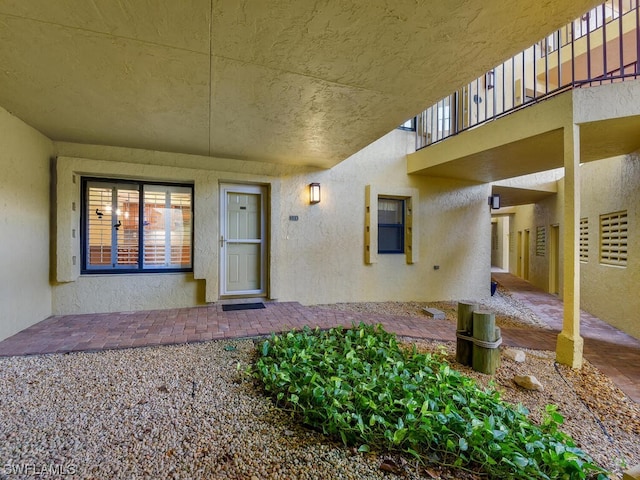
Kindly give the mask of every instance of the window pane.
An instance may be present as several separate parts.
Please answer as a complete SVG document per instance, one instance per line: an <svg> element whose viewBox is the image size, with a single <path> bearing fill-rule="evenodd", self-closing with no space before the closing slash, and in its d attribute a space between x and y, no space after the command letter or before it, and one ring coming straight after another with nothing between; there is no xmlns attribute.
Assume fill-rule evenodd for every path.
<svg viewBox="0 0 640 480"><path fill-rule="evenodd" d="M393 199L379 199L378 204L378 224L402 224L403 220L403 200Z"/></svg>
<svg viewBox="0 0 640 480"><path fill-rule="evenodd" d="M88 234L87 241L86 262L88 267L95 266L111 266L112 262L111 254L112 238L112 205L113 187L90 187L88 189L88 206L86 209Z"/></svg>
<svg viewBox="0 0 640 480"><path fill-rule="evenodd" d="M191 189L184 187L151 186L145 187L144 222L144 265L151 267L176 267L187 268L191 266L191 227L192 221L191 198Z"/></svg>
<svg viewBox="0 0 640 480"><path fill-rule="evenodd" d="M136 187L119 188L117 191L117 208L113 219L117 240L117 266L138 267L139 248L138 244L139 204L139 193Z"/></svg>
<svg viewBox="0 0 640 480"><path fill-rule="evenodd" d="M150 191L145 188L144 199L144 266L165 266L165 245L168 243L166 237L166 210L167 196L166 191Z"/></svg>
<svg viewBox="0 0 640 480"><path fill-rule="evenodd" d="M192 221L191 198L191 189L184 192L178 191L171 193L171 257L170 261L172 265L177 265L186 268L191 266L191 241Z"/></svg>
<svg viewBox="0 0 640 480"><path fill-rule="evenodd" d="M378 198L378 253L404 253L404 199L386 198Z"/></svg>
<svg viewBox="0 0 640 480"><path fill-rule="evenodd" d="M378 248L380 252L387 252L389 253L394 252L403 253L403 231L401 227L393 226L379 226Z"/></svg>

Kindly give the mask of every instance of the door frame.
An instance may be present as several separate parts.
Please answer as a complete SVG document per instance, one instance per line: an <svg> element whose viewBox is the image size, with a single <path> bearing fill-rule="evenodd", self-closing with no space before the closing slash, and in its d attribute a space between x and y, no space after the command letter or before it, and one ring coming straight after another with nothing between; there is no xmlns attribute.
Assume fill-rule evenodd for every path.
<svg viewBox="0 0 640 480"><path fill-rule="evenodd" d="M549 293L556 295L559 295L560 291L560 278L559 274L560 270L559 261L560 248L559 243L559 224L552 224L550 227L549 252Z"/></svg>
<svg viewBox="0 0 640 480"><path fill-rule="evenodd" d="M529 280L530 270L530 229L524 229L523 256L523 276L524 280Z"/></svg>
<svg viewBox="0 0 640 480"><path fill-rule="evenodd" d="M219 298L248 297L266 297L268 293L267 277L268 265L268 245L267 210L269 189L267 185L260 184L221 182L219 186L219 237L218 241L219 255ZM228 291L226 283L227 275L226 255L227 235L226 229L227 223L227 193L235 193L259 194L260 196L260 289L236 291Z"/></svg>
<svg viewBox="0 0 640 480"><path fill-rule="evenodd" d="M523 246L522 248L523 238L523 232L518 230L517 235L517 239L516 256L517 254L516 263L517 267L516 274L517 276L522 278L523 275L522 270L522 254Z"/></svg>

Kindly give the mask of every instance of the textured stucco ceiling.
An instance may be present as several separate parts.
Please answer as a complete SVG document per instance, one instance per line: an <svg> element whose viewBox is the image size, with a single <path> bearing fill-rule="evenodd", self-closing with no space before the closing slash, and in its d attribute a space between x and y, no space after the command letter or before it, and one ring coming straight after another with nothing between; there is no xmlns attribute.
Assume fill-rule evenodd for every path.
<svg viewBox="0 0 640 480"><path fill-rule="evenodd" d="M328 167L348 157L443 96L598 3L591 0L510 0L455 0L444 2L410 0L345 2L341 0L240 1L233 0L0 0L0 105L54 140L139 148L282 163Z"/></svg>

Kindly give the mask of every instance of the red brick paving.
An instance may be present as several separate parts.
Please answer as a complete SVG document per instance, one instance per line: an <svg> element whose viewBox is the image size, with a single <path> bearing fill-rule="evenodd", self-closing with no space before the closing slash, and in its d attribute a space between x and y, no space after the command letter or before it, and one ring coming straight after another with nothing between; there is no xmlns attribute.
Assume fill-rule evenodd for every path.
<svg viewBox="0 0 640 480"><path fill-rule="evenodd" d="M194 308L101 314L53 316L26 329L0 342L0 356L59 353L173 344L265 335L305 326L327 328L339 325L350 326L354 323L382 324L385 329L401 336L449 341L455 340L455 324L425 316L416 317L364 314L303 306L294 302L282 303L266 303L266 309L224 312L219 304ZM584 356L607 375L633 400L640 403L640 341L623 333L591 315L583 313L581 319L581 333L585 341ZM502 328L503 344L517 347L550 350L555 350L556 336L561 328L563 315L562 301L509 274L493 272L493 277L554 330Z"/></svg>

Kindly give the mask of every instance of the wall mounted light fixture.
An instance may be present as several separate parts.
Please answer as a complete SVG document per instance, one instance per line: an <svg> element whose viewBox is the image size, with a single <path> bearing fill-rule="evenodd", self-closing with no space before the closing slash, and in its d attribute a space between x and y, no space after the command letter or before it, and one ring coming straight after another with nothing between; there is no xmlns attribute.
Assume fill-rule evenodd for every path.
<svg viewBox="0 0 640 480"><path fill-rule="evenodd" d="M491 209L500 209L500 195L498 194L492 194L492 195L488 197L488 204L490 205Z"/></svg>
<svg viewBox="0 0 640 480"><path fill-rule="evenodd" d="M312 183L310 184L309 185L309 200L310 204L316 204L320 202L321 198L320 191L321 193L320 187L320 183Z"/></svg>

